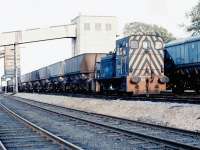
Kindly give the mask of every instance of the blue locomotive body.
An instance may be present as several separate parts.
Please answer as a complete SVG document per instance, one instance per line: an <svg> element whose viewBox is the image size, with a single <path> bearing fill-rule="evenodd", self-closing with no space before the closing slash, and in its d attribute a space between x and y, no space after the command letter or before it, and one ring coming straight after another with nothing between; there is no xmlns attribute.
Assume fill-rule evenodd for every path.
<svg viewBox="0 0 200 150"><path fill-rule="evenodd" d="M198 92L199 91L200 81L199 72L200 74L200 36L196 36L198 37L192 37L180 40L173 41L169 43L166 44L165 49L166 50L165 55L165 72L170 78L172 87L175 92L183 92L184 89L193 89L197 91Z"/></svg>
<svg viewBox="0 0 200 150"><path fill-rule="evenodd" d="M102 58L100 64L100 78L103 79L110 79L114 77L115 77L115 73L116 75L115 70L116 72L115 67L115 62L116 58L115 54L108 54L107 56Z"/></svg>
<svg viewBox="0 0 200 150"><path fill-rule="evenodd" d="M125 37L125 38L117 40L116 45L116 49L117 47L116 52L116 77L123 77L128 75L129 73L129 49L130 51L129 42L129 38L131 37Z"/></svg>

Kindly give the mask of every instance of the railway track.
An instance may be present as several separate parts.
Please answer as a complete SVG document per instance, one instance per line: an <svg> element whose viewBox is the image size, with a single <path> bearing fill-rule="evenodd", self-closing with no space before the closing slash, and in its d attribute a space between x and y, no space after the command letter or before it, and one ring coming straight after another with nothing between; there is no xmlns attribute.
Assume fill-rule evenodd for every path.
<svg viewBox="0 0 200 150"><path fill-rule="evenodd" d="M25 105L30 107L34 107L43 111L59 114L61 118L62 117L66 117L71 119L78 120L81 124L82 125L89 124L93 126L101 126L101 128L106 128L106 129L115 133L115 136L124 135L135 138L140 139L140 143L142 143L141 147L147 148L164 149L200 149L200 134L195 132L193 132L177 129L172 128L168 128L156 125L134 121L113 117L91 113L86 112L77 110L60 107L49 104L46 104L29 100L28 101L24 99L18 98L13 98L23 105Z"/></svg>
<svg viewBox="0 0 200 150"><path fill-rule="evenodd" d="M140 101L145 101L160 102L165 102L176 103L191 104L200 104L200 98L189 97L185 97L171 96L166 96L162 95L164 96L160 95L162 96L140 96L136 97L138 96L128 97L122 97L119 99L123 100L127 100L131 101L132 100L137 101L135 100Z"/></svg>
<svg viewBox="0 0 200 150"><path fill-rule="evenodd" d="M1 104L0 105L0 142L0 149L5 150L11 150L11 149L15 150L19 149L20 150L30 149L51 150L58 149L81 150L81 148L61 138L60 138L53 134L45 130L25 119L9 109L5 106Z"/></svg>
<svg viewBox="0 0 200 150"><path fill-rule="evenodd" d="M103 94L93 94L89 93L89 94L84 93L80 94L68 93L48 93L44 93L42 94L53 95L59 95L75 97L86 98L104 99L105 100L117 100L134 101L144 101L161 102L179 103L196 104L200 104L200 95L193 95L189 94L181 95L173 95L172 93L166 94L161 94L139 95L133 95L131 96L120 94L107 95Z"/></svg>

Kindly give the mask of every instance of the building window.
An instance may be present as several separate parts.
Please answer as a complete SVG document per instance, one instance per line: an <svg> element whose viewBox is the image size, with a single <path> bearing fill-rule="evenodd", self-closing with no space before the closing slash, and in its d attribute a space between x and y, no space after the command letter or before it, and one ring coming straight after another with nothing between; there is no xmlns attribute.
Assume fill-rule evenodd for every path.
<svg viewBox="0 0 200 150"><path fill-rule="evenodd" d="M90 23L85 23L84 26L84 30L86 31L90 31Z"/></svg>
<svg viewBox="0 0 200 150"><path fill-rule="evenodd" d="M106 24L106 31L111 31L112 27L111 28L111 24Z"/></svg>
<svg viewBox="0 0 200 150"><path fill-rule="evenodd" d="M95 25L95 29L96 31L100 31L101 29L101 24L100 23L96 23Z"/></svg>

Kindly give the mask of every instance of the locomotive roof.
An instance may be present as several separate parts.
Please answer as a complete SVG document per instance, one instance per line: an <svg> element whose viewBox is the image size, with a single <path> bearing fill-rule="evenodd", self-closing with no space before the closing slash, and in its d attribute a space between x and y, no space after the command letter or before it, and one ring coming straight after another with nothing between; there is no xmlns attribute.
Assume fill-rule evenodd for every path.
<svg viewBox="0 0 200 150"><path fill-rule="evenodd" d="M170 42L165 45L166 49L168 47L179 45L186 43L195 42L196 41L200 41L200 36L195 36L193 37L186 38L175 40Z"/></svg>

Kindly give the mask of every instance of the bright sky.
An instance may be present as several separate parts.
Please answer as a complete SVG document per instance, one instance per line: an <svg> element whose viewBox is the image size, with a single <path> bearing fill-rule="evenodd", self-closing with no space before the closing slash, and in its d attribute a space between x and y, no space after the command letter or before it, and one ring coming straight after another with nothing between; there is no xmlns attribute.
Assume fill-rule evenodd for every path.
<svg viewBox="0 0 200 150"><path fill-rule="evenodd" d="M0 16L1 20L0 27L0 32L3 32L17 30L24 30L30 28L42 27L46 27L56 25L61 25L70 23L70 20L77 16L80 13L84 15L100 15L117 16L118 19L119 33L121 33L124 25L126 23L135 21L139 21L152 24L157 24L162 26L166 28L171 32L177 37L184 37L189 35L184 32L184 30L178 26L183 23L187 23L187 19L185 17L185 13L197 4L198 0L136 0L69 0L0 0ZM22 73L25 73L41 67L55 62L61 60L71 57L71 47L70 40L58 40L49 42L25 45L23 47L21 50L21 63ZM2 76L3 65L1 61L1 65L0 72Z"/></svg>

